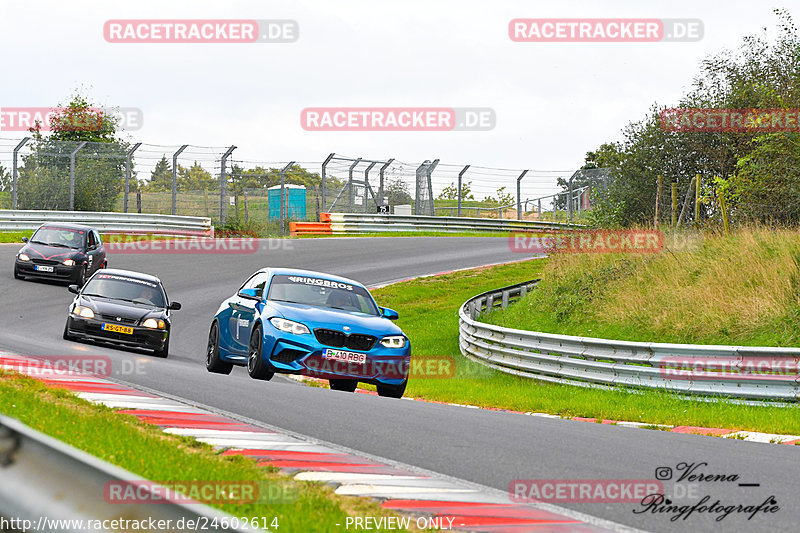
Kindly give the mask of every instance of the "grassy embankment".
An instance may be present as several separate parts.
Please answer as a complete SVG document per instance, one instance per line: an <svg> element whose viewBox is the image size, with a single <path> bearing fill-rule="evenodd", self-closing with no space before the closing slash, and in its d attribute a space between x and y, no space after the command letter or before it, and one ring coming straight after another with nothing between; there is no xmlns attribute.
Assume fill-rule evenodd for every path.
<svg viewBox="0 0 800 533"><path fill-rule="evenodd" d="M434 400L556 414L661 424L718 427L800 435L800 413L794 408L736 405L723 400L693 401L660 391L627 392L622 390L609 391L542 383L489 370L464 358L459 352L457 309L464 301L480 292L539 277L544 281L527 298L505 310L483 316L485 321L515 328L627 340L789 346L800 341L800 267L794 256L800 248L800 234L790 231L745 230L730 237L706 235L696 251L666 251L653 255L560 255L549 259L456 273L389 286L372 292L380 304L399 310L401 317L398 323L411 338L415 356L451 356L457 361L456 376L416 377L410 380L407 395Z"/></svg>

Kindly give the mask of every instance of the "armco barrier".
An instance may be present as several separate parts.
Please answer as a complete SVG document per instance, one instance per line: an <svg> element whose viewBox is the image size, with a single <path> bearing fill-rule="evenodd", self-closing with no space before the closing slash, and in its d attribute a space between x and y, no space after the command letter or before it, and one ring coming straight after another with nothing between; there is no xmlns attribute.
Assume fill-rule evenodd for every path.
<svg viewBox="0 0 800 533"><path fill-rule="evenodd" d="M93 528L86 528L85 521L120 519L145 523L171 520L171 531L190 528L176 528L175 524L182 520L217 525L213 531L246 531L229 527L237 522L231 516L199 503L168 502L164 498L165 490L154 484L136 485L141 502L122 505L108 502L103 496L106 485L111 482L141 482L141 478L34 430L11 418L0 415L0 517L30 522L29 531L55 531L71 533L83 533ZM131 526L120 530L141 529L147 532L151 528ZM48 518L51 522L62 521L56 526L46 524ZM142 491L152 496L141 496Z"/></svg>
<svg viewBox="0 0 800 533"><path fill-rule="evenodd" d="M792 348L677 344L632 342L543 333L512 329L479 322L475 319L482 313L497 307L506 307L512 299L523 296L536 285L536 280L483 293L468 300L459 309L459 341L462 354L475 361L504 372L542 381L572 385L609 387L617 386L658 389L693 395L716 395L752 399L797 401L800 397L800 377L797 370L800 359L800 349ZM739 372L752 366L757 367L757 372Z"/></svg>
<svg viewBox="0 0 800 533"><path fill-rule="evenodd" d="M94 227L103 233L121 233L199 236L214 236L214 230L210 218L153 214L98 212L26 210L0 210L0 231L22 231L35 229L45 222L68 222L88 225Z"/></svg>
<svg viewBox="0 0 800 533"><path fill-rule="evenodd" d="M562 223L497 219L412 215L377 215L349 213L320 213L320 223L291 223L290 229L294 235L321 233L343 234L434 231L439 232L543 232L582 227L582 226Z"/></svg>

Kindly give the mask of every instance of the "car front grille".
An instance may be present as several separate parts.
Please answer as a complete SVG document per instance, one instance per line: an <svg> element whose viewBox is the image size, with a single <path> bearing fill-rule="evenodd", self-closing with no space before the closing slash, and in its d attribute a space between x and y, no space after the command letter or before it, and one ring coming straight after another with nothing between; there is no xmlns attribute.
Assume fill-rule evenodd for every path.
<svg viewBox="0 0 800 533"><path fill-rule="evenodd" d="M98 315L100 319L107 322L114 323L129 325L133 325L137 324L138 320L133 318L118 317L117 315L109 314L102 314Z"/></svg>
<svg viewBox="0 0 800 533"><path fill-rule="evenodd" d="M314 332L317 339L320 343L329 346L339 348L347 348L362 351L368 351L375 345L377 338L373 336L360 334L352 334L348 335L335 330L325 329L315 329Z"/></svg>
<svg viewBox="0 0 800 533"><path fill-rule="evenodd" d="M34 264L43 265L58 265L60 262L56 260L52 260L37 258L32 258L31 260Z"/></svg>

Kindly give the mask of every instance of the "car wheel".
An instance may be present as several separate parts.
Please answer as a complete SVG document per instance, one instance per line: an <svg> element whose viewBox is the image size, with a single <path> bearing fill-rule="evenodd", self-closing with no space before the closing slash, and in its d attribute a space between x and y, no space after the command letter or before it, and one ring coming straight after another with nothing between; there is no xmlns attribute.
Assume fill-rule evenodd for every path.
<svg viewBox="0 0 800 533"><path fill-rule="evenodd" d="M83 287L86 281L87 275L87 266L84 264L81 268L76 278L76 283L79 287Z"/></svg>
<svg viewBox="0 0 800 533"><path fill-rule="evenodd" d="M263 360L263 337L262 330L260 325L256 325L253 331L250 339L247 366L248 373L252 379L269 380L274 376L274 372L270 371L265 364Z"/></svg>
<svg viewBox="0 0 800 533"><path fill-rule="evenodd" d="M71 341L75 340L75 337L69 334L69 331L68 327L69 321L66 322L62 336L62 338L65 340Z"/></svg>
<svg viewBox="0 0 800 533"><path fill-rule="evenodd" d="M349 392L355 392L358 382L356 380L340 379L330 379L329 381L330 389L333 390Z"/></svg>
<svg viewBox="0 0 800 533"><path fill-rule="evenodd" d="M230 374L233 364L221 360L219 353L219 331L218 324L215 320L212 324L209 334L207 349L206 367L209 372L223 374Z"/></svg>
<svg viewBox="0 0 800 533"><path fill-rule="evenodd" d="M106 259L102 264L101 263L100 269L104 269L108 268L108 263Z"/></svg>
<svg viewBox="0 0 800 533"><path fill-rule="evenodd" d="M167 358L169 353L169 338L167 338L162 349L158 350L154 350L154 354L156 357L163 358Z"/></svg>
<svg viewBox="0 0 800 533"><path fill-rule="evenodd" d="M407 381L405 381L400 385L392 385L380 384L380 383L376 385L377 391L379 396L385 397L396 398L402 398L405 391L407 385Z"/></svg>
<svg viewBox="0 0 800 533"><path fill-rule="evenodd" d="M15 265L14 270L14 278L17 279L24 279L24 275L23 277L19 272L18 268Z"/></svg>

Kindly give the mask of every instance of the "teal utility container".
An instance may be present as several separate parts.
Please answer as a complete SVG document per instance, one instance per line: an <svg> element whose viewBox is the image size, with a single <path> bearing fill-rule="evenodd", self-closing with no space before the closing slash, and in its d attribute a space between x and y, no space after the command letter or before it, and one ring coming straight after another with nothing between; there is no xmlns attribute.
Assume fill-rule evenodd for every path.
<svg viewBox="0 0 800 533"><path fill-rule="evenodd" d="M284 190L286 198L286 218L290 220L307 220L306 199L306 188L300 185L286 184ZM268 189L268 195L269 221L280 219L280 203L281 188L279 184Z"/></svg>

